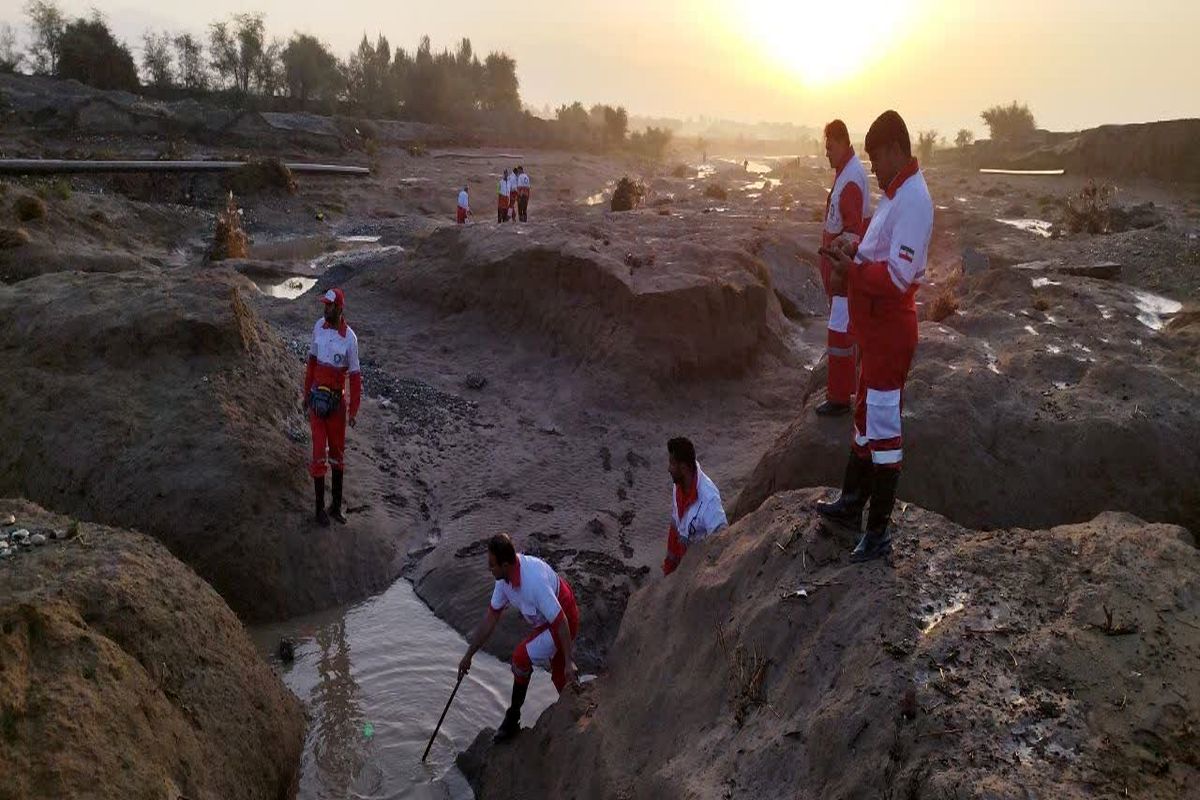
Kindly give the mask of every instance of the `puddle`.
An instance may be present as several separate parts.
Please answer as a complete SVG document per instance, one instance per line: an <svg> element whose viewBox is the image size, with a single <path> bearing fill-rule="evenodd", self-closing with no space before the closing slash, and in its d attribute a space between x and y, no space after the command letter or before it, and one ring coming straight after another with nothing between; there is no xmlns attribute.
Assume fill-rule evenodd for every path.
<svg viewBox="0 0 1200 800"><path fill-rule="evenodd" d="M1102 319L1106 320L1110 320L1114 317L1115 313L1113 309L1103 304L1098 304L1097 308L1101 315Z"/></svg>
<svg viewBox="0 0 1200 800"><path fill-rule="evenodd" d="M935 603L930 602L925 605L922 613L918 615L917 621L922 634L927 635L942 622L949 617L964 610L968 595L964 592L958 592L950 597Z"/></svg>
<svg viewBox="0 0 1200 800"><path fill-rule="evenodd" d="M457 664L466 648L465 639L436 617L415 594L409 581L399 580L384 593L354 606L249 629L256 645L304 705L309 721L301 764L298 800L380 800L398 798L473 798L469 785L453 765L457 752L467 747L481 728L497 726L508 703L512 678L509 666L482 652L476 655L470 674L464 679L425 764L419 760L455 683ZM558 697L547 675L539 671L533 678L523 713L523 723L528 726ZM291 636L296 642L295 662L283 665L274 654L281 636ZM480 581L488 579L482 568Z"/></svg>
<svg viewBox="0 0 1200 800"><path fill-rule="evenodd" d="M1023 327L1025 331L1034 336L1040 335L1038 331L1031 325L1027 325Z"/></svg>
<svg viewBox="0 0 1200 800"><path fill-rule="evenodd" d="M1149 328L1155 331L1161 330L1165 324L1164 318L1177 313L1182 309L1182 304L1174 300L1139 290L1134 290L1133 295L1138 312L1137 319Z"/></svg>
<svg viewBox="0 0 1200 800"><path fill-rule="evenodd" d="M1039 277L1037 278L1033 278L1031 282L1034 289L1041 288L1047 286L1058 286L1062 285L1061 282L1056 281L1043 277Z"/></svg>
<svg viewBox="0 0 1200 800"><path fill-rule="evenodd" d="M1061 347L1056 345L1047 345L1046 350L1049 354L1056 355L1060 355L1063 351Z"/></svg>
<svg viewBox="0 0 1200 800"><path fill-rule="evenodd" d="M272 297L291 300L297 299L315 286L317 282L316 278L290 276L277 283L256 282L256 284L262 294Z"/></svg>
<svg viewBox="0 0 1200 800"><path fill-rule="evenodd" d="M1052 231L1052 223L1044 220L1029 218L997 218L996 221L1045 238L1050 238Z"/></svg>
<svg viewBox="0 0 1200 800"><path fill-rule="evenodd" d="M600 192L589 196L584 199L584 204L588 206L594 206L602 204L604 201L604 193Z"/></svg>

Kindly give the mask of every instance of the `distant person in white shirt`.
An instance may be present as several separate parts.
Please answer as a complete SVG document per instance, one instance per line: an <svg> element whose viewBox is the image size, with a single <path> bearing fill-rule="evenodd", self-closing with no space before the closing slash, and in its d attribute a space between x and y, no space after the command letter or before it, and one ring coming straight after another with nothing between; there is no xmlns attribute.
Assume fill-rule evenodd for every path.
<svg viewBox="0 0 1200 800"><path fill-rule="evenodd" d="M496 582L486 616L472 635L468 649L459 666L460 678L469 672L473 656L488 640L496 628L503 610L510 605L516 608L533 630L514 650L511 661L514 680L510 706L495 736L495 741L502 741L515 735L520 729L520 714L535 665L550 669L554 686L561 692L567 684L575 681L576 668L572 658L573 644L579 631L579 613L572 590L550 565L536 557L516 553L512 540L507 534L497 534L488 541L488 568Z"/></svg>
<svg viewBox="0 0 1200 800"><path fill-rule="evenodd" d="M727 521L719 491L711 479L700 469L692 442L686 438L678 437L668 441L668 469L673 483L671 501L671 521L668 534L667 553L662 566L664 576L672 573L678 566L689 546L727 527Z"/></svg>
<svg viewBox="0 0 1200 800"><path fill-rule="evenodd" d="M519 221L523 222L527 222L527 215L530 196L531 185L529 177L523 166L517 166L517 180Z"/></svg>
<svg viewBox="0 0 1200 800"><path fill-rule="evenodd" d="M514 167L508 178L508 188L511 213L511 221L517 221L518 211L518 171L519 167Z"/></svg>
<svg viewBox="0 0 1200 800"><path fill-rule="evenodd" d="M465 224L467 219L470 214L469 204L468 187L464 186L458 195L457 204L457 213L456 220L457 224Z"/></svg>

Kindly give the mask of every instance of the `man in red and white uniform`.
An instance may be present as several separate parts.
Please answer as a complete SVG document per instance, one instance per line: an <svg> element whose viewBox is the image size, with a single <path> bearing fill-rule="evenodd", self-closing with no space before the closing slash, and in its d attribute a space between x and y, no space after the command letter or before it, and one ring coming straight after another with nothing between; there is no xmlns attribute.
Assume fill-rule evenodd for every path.
<svg viewBox="0 0 1200 800"><path fill-rule="evenodd" d="M916 159L912 157L909 132L901 116L890 109L875 120L868 132L865 146L883 195L860 245L846 244L834 251L833 272L847 278L851 322L861 353L861 371L857 390L852 447L839 500L816 505L819 512L829 519L860 529L864 504L870 503L867 526L850 559L862 562L891 552L889 523L903 457L901 417L903 390L917 344L918 324L914 298L925 272L933 225L933 201Z"/></svg>
<svg viewBox="0 0 1200 800"><path fill-rule="evenodd" d="M484 619L473 634L467 651L459 665L459 678L469 673L473 656L490 638L505 607L514 606L533 630L515 649L511 661L514 681L510 706L495 736L497 742L511 737L519 731L520 714L534 666L550 669L554 685L560 693L567 684L575 681L576 668L572 658L573 645L579 631L579 613L571 588L549 564L535 557L517 553L508 534L497 534L488 541L488 567L496 581L489 607Z"/></svg>
<svg viewBox="0 0 1200 800"><path fill-rule="evenodd" d="M328 526L331 518L345 525L346 520L341 509L343 484L346 425L355 426L361 398L362 383L357 336L344 319L344 294L340 288L334 288L323 294L324 316L315 323L305 375L303 405L309 416L312 439L312 459L310 463L310 473L314 481L316 520L321 526ZM320 417L312 400L314 390L327 390L333 394L336 404L329 416ZM332 501L328 514L324 506L325 474L332 466ZM348 409L344 399L347 377L350 385L350 397Z"/></svg>
<svg viewBox="0 0 1200 800"><path fill-rule="evenodd" d="M667 550L662 566L664 576L671 574L678 566L689 546L727 527L727 520L718 489L711 479L701 470L696 458L694 445L687 438L677 437L668 441L668 470L672 479L671 512L671 523L668 531Z"/></svg>
<svg viewBox="0 0 1200 800"><path fill-rule="evenodd" d="M519 219L522 223L527 221L528 204L530 199L531 187L530 179L523 166L518 166L518 173L517 182Z"/></svg>
<svg viewBox="0 0 1200 800"><path fill-rule="evenodd" d="M508 221L509 215L509 173L506 168L498 183L498 223L502 223Z"/></svg>
<svg viewBox="0 0 1200 800"><path fill-rule="evenodd" d="M464 186L458 194L457 203L457 209L456 220L457 224L465 224L470 213L468 187Z"/></svg>
<svg viewBox="0 0 1200 800"><path fill-rule="evenodd" d="M826 125L824 130L826 153L831 167L835 168L835 179L827 200L827 205L821 240L822 250L837 244L857 244L865 232L870 214L870 200L865 169L853 149L846 125L839 118ZM821 275L830 304L827 338L827 388L825 401L816 408L816 413L824 417L849 413L851 397L855 387L855 351L845 282L834 278L830 259L822 254L820 264Z"/></svg>

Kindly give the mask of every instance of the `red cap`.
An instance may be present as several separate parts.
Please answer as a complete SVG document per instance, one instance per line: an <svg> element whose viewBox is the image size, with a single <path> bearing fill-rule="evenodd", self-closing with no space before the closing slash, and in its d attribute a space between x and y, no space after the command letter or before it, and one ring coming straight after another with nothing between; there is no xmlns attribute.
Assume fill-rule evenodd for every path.
<svg viewBox="0 0 1200 800"><path fill-rule="evenodd" d="M325 293L322 297L322 302L326 304L332 303L339 308L344 308L344 292L339 288L332 288Z"/></svg>

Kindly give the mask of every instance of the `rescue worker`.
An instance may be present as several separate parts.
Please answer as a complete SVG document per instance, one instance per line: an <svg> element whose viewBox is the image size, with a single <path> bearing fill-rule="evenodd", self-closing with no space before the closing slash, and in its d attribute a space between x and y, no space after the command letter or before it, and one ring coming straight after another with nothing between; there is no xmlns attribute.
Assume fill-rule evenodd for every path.
<svg viewBox="0 0 1200 800"><path fill-rule="evenodd" d="M539 558L517 553L510 537L502 533L493 536L488 542L488 566L495 583L489 607L483 620L473 633L467 650L459 665L459 679L469 672L474 654L486 643L494 631L505 608L512 604L532 628L531 632L514 650L511 663L514 679L510 705L495 736L495 741L502 741L516 735L520 728L520 714L535 665L550 670L554 685L560 694L566 685L575 681L576 668L572 658L573 646L579 630L579 613L571 587L549 564Z"/></svg>
<svg viewBox="0 0 1200 800"><path fill-rule="evenodd" d="M662 565L663 576L671 574L677 567L690 545L718 532L728 525L718 488L701 469L696 459L695 448L689 438L677 437L668 441L668 471L672 480L671 519L668 535L666 556Z"/></svg>
<svg viewBox="0 0 1200 800"><path fill-rule="evenodd" d="M464 186L458 195L457 202L457 211L456 220L457 224L465 224L468 216L470 216L468 187Z"/></svg>
<svg viewBox="0 0 1200 800"><path fill-rule="evenodd" d="M303 407L308 412L312 439L312 456L310 472L314 482L315 504L315 521L322 526L329 526L331 518L342 524L347 523L341 508L343 487L346 426L355 427L361 398L362 384L358 344L355 332L347 324L344 313L344 294L340 288L332 288L323 295L324 315L315 324L308 358L304 384ZM325 507L325 474L332 468L332 501L327 514ZM343 396L349 378L350 396L348 406Z"/></svg>
<svg viewBox="0 0 1200 800"><path fill-rule="evenodd" d="M851 556L851 561L865 561L885 555L891 550L890 519L903 458L901 413L903 389L917 344L918 326L914 299L925 271L932 232L933 202L917 160L912 157L909 131L899 114L889 109L872 122L865 143L872 170L884 192L860 244L848 242L832 250L831 262L834 276L844 276L847 282L851 322L862 357L855 408L852 445L840 497L833 503L817 503L817 510L826 518L861 531L863 507L870 501L867 525Z"/></svg>
<svg viewBox="0 0 1200 800"><path fill-rule="evenodd" d="M517 171L518 167L514 167L513 171L509 173L508 182L509 203L511 216L511 221L517 221L518 209L518 175Z"/></svg>
<svg viewBox="0 0 1200 800"><path fill-rule="evenodd" d="M506 168L498 184L498 223L502 223L508 221L509 211L509 173Z"/></svg>
<svg viewBox="0 0 1200 800"><path fill-rule="evenodd" d="M523 166L518 167L518 181L517 179L519 220L522 222L527 222L527 215L531 189L531 184L530 179Z"/></svg>
<svg viewBox="0 0 1200 800"><path fill-rule="evenodd" d="M870 211L870 199L865 168L853 150L846 125L838 118L824 126L826 156L836 175L828 198L821 239L821 249L831 248L835 243L858 243L866 229ZM842 415L849 412L851 397L855 387L855 355L845 283L833 279L831 261L823 254L820 261L820 272L830 305L830 313L827 330L827 384L826 399L816 409L817 415L828 416Z"/></svg>

